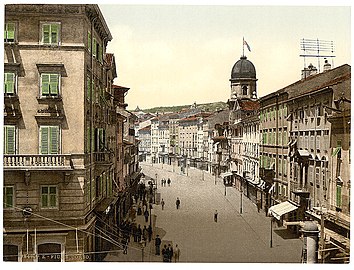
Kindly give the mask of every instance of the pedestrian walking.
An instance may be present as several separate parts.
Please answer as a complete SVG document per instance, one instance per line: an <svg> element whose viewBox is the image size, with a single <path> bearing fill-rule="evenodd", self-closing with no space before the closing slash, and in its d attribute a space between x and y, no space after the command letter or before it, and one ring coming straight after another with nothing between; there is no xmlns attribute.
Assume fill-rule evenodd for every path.
<svg viewBox="0 0 354 270"><path fill-rule="evenodd" d="M163 262L169 262L169 251L166 245L164 245L164 248L162 250L162 254Z"/></svg>
<svg viewBox="0 0 354 270"><path fill-rule="evenodd" d="M150 212L146 209L144 213L145 221L146 222L148 222L149 213Z"/></svg>
<svg viewBox="0 0 354 270"><path fill-rule="evenodd" d="M176 204L176 208L179 209L181 203L179 198L177 196Z"/></svg>
<svg viewBox="0 0 354 270"><path fill-rule="evenodd" d="M127 238L124 237L122 241L123 247L123 254L127 255L125 254L127 254L128 246L128 242Z"/></svg>
<svg viewBox="0 0 354 270"><path fill-rule="evenodd" d="M148 239L148 231L146 227L146 225L144 225L143 232L143 239L146 247L146 243Z"/></svg>
<svg viewBox="0 0 354 270"><path fill-rule="evenodd" d="M163 199L163 197L161 201L162 210L164 210L164 207L165 203Z"/></svg>
<svg viewBox="0 0 354 270"><path fill-rule="evenodd" d="M170 243L169 245L168 243L168 249L167 247L168 250L169 262L172 262L173 252L173 248Z"/></svg>
<svg viewBox="0 0 354 270"><path fill-rule="evenodd" d="M137 242L141 242L142 230L140 226L140 225L139 223L137 230Z"/></svg>
<svg viewBox="0 0 354 270"><path fill-rule="evenodd" d="M134 240L134 242L137 242L137 227L135 223L132 225L132 232Z"/></svg>
<svg viewBox="0 0 354 270"><path fill-rule="evenodd" d="M147 229L148 233L148 241L150 242L152 237L153 231L152 232L152 227L150 224Z"/></svg>
<svg viewBox="0 0 354 270"><path fill-rule="evenodd" d="M167 181L168 186L172 185L171 184L171 181L169 177Z"/></svg>
<svg viewBox="0 0 354 270"><path fill-rule="evenodd" d="M259 200L258 199L256 203L257 207L257 211L260 212L261 206L261 201Z"/></svg>
<svg viewBox="0 0 354 270"><path fill-rule="evenodd" d="M157 235L155 239L155 255L160 255L160 251L161 239L160 240L159 235Z"/></svg>
<svg viewBox="0 0 354 270"><path fill-rule="evenodd" d="M178 248L178 244L176 244L173 255L174 259L174 263L175 262L179 261L180 253L180 249Z"/></svg>
<svg viewBox="0 0 354 270"><path fill-rule="evenodd" d="M161 180L161 187L163 187L164 181L163 177Z"/></svg>
<svg viewBox="0 0 354 270"><path fill-rule="evenodd" d="M216 223L218 218L218 214L217 210L215 210L214 215L214 220Z"/></svg>

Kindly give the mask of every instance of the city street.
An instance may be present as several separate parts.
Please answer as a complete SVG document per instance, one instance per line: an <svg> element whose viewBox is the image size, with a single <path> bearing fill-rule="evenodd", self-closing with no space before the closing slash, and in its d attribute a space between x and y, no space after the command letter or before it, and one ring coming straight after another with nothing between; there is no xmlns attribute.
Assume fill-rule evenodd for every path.
<svg viewBox="0 0 354 270"><path fill-rule="evenodd" d="M163 211L161 205L154 205L153 213L156 217L154 226L157 233L163 232L162 237L163 242L170 242L179 246L181 251L180 262L233 262L240 263L249 262L258 263L262 262L277 263L300 263L303 240L293 237L282 228L277 228L273 223L273 247L270 249L270 218L265 216L264 212L258 213L255 205L243 196L243 211L240 215L240 193L234 187L228 187L226 197L224 186L219 178L215 183L215 177L208 173L192 168L188 169L188 176L176 172L180 172L179 168L164 164L146 164L142 163L143 173L148 176L155 178L157 173L157 191L166 203ZM161 186L161 178L170 178L172 182L171 186ZM181 207L177 210L175 202L178 196L181 201ZM218 221L214 222L214 211L218 210Z"/></svg>

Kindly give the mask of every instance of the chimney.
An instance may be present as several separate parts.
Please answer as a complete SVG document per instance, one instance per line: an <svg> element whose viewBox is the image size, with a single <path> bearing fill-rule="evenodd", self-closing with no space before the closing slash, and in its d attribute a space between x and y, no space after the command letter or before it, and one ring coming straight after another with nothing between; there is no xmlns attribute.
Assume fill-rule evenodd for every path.
<svg viewBox="0 0 354 270"><path fill-rule="evenodd" d="M324 65L323 72L325 72L331 69L331 64L327 62L329 61L326 59L325 60L325 64Z"/></svg>
<svg viewBox="0 0 354 270"><path fill-rule="evenodd" d="M317 74L317 68L312 65L312 63L311 62L307 69L306 66L303 71L302 69L301 79L305 79L310 76Z"/></svg>

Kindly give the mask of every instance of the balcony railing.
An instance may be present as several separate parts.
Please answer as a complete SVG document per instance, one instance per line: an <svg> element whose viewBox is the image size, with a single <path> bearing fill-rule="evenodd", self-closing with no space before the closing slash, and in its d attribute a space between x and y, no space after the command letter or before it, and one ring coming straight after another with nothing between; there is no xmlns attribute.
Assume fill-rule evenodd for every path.
<svg viewBox="0 0 354 270"><path fill-rule="evenodd" d="M63 169L67 168L71 168L71 154L46 155L42 155L20 154L18 155L4 155L3 164L5 169L30 169L43 168L41 169L50 168L59 168Z"/></svg>
<svg viewBox="0 0 354 270"><path fill-rule="evenodd" d="M102 163L111 163L112 161L111 162L111 158L113 154L114 153L108 152L96 152L94 153L95 161L95 162Z"/></svg>

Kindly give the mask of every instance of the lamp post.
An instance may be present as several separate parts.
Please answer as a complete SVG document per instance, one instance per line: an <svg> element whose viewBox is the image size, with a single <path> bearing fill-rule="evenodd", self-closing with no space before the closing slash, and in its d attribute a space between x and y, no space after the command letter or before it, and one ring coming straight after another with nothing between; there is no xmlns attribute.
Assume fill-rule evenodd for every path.
<svg viewBox="0 0 354 270"><path fill-rule="evenodd" d="M243 197L242 199L243 193L242 187L242 183L241 181L240 194L240 214L244 213L243 212Z"/></svg>
<svg viewBox="0 0 354 270"><path fill-rule="evenodd" d="M141 240L140 244L141 244L142 258L142 262L144 262L144 251L145 245L144 240Z"/></svg>
<svg viewBox="0 0 354 270"><path fill-rule="evenodd" d="M273 234L272 223L273 219L271 215L270 220L270 247L271 249L273 245L272 241L273 243L272 239L273 241L272 237L273 239Z"/></svg>

